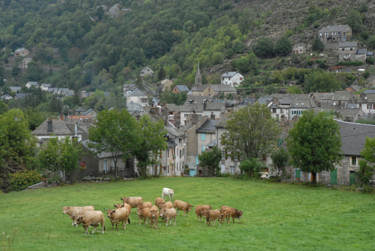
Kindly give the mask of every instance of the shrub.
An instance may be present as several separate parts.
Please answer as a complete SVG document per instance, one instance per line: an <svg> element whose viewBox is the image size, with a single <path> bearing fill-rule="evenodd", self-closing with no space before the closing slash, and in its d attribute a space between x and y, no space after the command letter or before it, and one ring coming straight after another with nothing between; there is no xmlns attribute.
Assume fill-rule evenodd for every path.
<svg viewBox="0 0 375 251"><path fill-rule="evenodd" d="M34 170L26 170L24 171L18 172L13 174L9 174L10 178L10 190L15 191L23 190L24 189L31 185L35 184L41 181L42 176L36 171Z"/></svg>

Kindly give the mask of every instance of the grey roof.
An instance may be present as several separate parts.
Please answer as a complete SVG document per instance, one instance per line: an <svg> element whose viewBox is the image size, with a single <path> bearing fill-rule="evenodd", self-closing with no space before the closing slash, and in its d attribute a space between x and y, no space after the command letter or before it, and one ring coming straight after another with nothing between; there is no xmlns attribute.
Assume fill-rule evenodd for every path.
<svg viewBox="0 0 375 251"><path fill-rule="evenodd" d="M49 132L47 131L48 127L48 119L47 119L38 127L32 132L32 135L40 136L47 135L63 136L68 135L72 135L75 133L70 130L65 122L65 121L54 119L52 119L52 132Z"/></svg>
<svg viewBox="0 0 375 251"><path fill-rule="evenodd" d="M334 94L332 99L335 100L344 101L348 101L352 99L353 97L353 93L349 91L336 91Z"/></svg>
<svg viewBox="0 0 375 251"><path fill-rule="evenodd" d="M201 91L205 90L208 86L207 84L205 85L194 85L191 90L194 91Z"/></svg>
<svg viewBox="0 0 375 251"><path fill-rule="evenodd" d="M233 92L237 93L237 90L233 87L229 85L223 85L219 84L217 85L211 85L211 87L214 91L215 92Z"/></svg>
<svg viewBox="0 0 375 251"><path fill-rule="evenodd" d="M366 90L362 93L367 94L375 94L375 90Z"/></svg>
<svg viewBox="0 0 375 251"><path fill-rule="evenodd" d="M221 111L224 106L225 108L225 103L220 103L208 102L207 101L205 110L217 111Z"/></svg>
<svg viewBox="0 0 375 251"><path fill-rule="evenodd" d="M370 51L367 51L367 56L374 56L374 52Z"/></svg>
<svg viewBox="0 0 375 251"><path fill-rule="evenodd" d="M87 110L82 107L78 107L79 108L75 109L75 112L82 112L82 113L86 111Z"/></svg>
<svg viewBox="0 0 375 251"><path fill-rule="evenodd" d="M188 87L185 85L176 85L176 88L181 92L189 92L190 91Z"/></svg>
<svg viewBox="0 0 375 251"><path fill-rule="evenodd" d="M338 46L339 48L352 47L357 47L357 42L339 42Z"/></svg>
<svg viewBox="0 0 375 251"><path fill-rule="evenodd" d="M348 118L353 118L361 114L363 115L363 112L361 108L342 108L344 109L340 109L339 112L342 116L343 119Z"/></svg>
<svg viewBox="0 0 375 251"><path fill-rule="evenodd" d="M219 120L207 120L195 131L198 133L207 133L211 134L216 132L216 125L218 121Z"/></svg>
<svg viewBox="0 0 375 251"><path fill-rule="evenodd" d="M90 108L82 114L85 116L87 115L91 112L96 112L91 108Z"/></svg>
<svg viewBox="0 0 375 251"><path fill-rule="evenodd" d="M365 142L367 137L371 138L375 138L375 125L361 124L341 121L337 121L340 127L340 130L342 142L342 151L344 155L349 155L360 156L360 152L363 150Z"/></svg>
<svg viewBox="0 0 375 251"><path fill-rule="evenodd" d="M16 99L23 99L27 97L29 95L31 95L31 93L16 93L15 98Z"/></svg>
<svg viewBox="0 0 375 251"><path fill-rule="evenodd" d="M371 103L375 102L375 93L367 93L367 94L360 96L362 97L361 101L367 103Z"/></svg>
<svg viewBox="0 0 375 251"><path fill-rule="evenodd" d="M358 49L357 51L357 55L367 55L367 49Z"/></svg>
<svg viewBox="0 0 375 251"><path fill-rule="evenodd" d="M9 88L12 92L16 92L21 90L21 87L19 86L10 86Z"/></svg>
<svg viewBox="0 0 375 251"><path fill-rule="evenodd" d="M264 96L260 97L257 101L259 104L263 104L268 105L268 104L272 99L274 97L270 96Z"/></svg>
<svg viewBox="0 0 375 251"><path fill-rule="evenodd" d="M222 74L221 78L222 76L222 78L229 77L229 78L234 76L238 73L236 72L227 72L223 74Z"/></svg>
<svg viewBox="0 0 375 251"><path fill-rule="evenodd" d="M346 25L335 25L331 26L327 26L320 29L319 32L335 32L344 31L348 32L346 31L351 31L351 30L350 26Z"/></svg>
<svg viewBox="0 0 375 251"><path fill-rule="evenodd" d="M139 112L144 112L144 107L143 109L142 105L135 103L130 103L126 105L126 108L128 111L130 113L138 111Z"/></svg>
<svg viewBox="0 0 375 251"><path fill-rule="evenodd" d="M128 95L126 96L147 96L147 94L143 91L138 88L137 88L134 90Z"/></svg>

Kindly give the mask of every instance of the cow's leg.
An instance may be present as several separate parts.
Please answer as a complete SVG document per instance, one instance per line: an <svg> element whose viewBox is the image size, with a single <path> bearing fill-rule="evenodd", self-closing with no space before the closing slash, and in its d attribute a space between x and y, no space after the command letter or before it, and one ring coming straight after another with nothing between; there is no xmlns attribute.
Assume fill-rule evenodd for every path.
<svg viewBox="0 0 375 251"><path fill-rule="evenodd" d="M97 226L94 226L94 228L92 232L92 234L94 234L96 230Z"/></svg>
<svg viewBox="0 0 375 251"><path fill-rule="evenodd" d="M176 217L174 217L174 227L176 224Z"/></svg>
<svg viewBox="0 0 375 251"><path fill-rule="evenodd" d="M139 225L141 225L141 217L139 217Z"/></svg>

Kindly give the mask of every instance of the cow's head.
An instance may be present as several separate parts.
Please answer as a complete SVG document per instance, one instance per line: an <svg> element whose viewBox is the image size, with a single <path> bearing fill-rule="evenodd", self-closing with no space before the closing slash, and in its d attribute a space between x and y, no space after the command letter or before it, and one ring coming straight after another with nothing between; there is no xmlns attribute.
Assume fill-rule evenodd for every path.
<svg viewBox="0 0 375 251"><path fill-rule="evenodd" d="M124 204L119 204L121 203L117 204L114 204L115 209L116 208L120 208L124 207Z"/></svg>
<svg viewBox="0 0 375 251"><path fill-rule="evenodd" d="M188 203L188 211L191 211L191 208L194 207L194 206Z"/></svg>
<svg viewBox="0 0 375 251"><path fill-rule="evenodd" d="M67 214L67 213L70 208L69 206L64 206L63 209L63 213L64 215Z"/></svg>
<svg viewBox="0 0 375 251"><path fill-rule="evenodd" d="M149 212L151 212L151 217L154 219L158 218L158 216L159 214L157 209L153 209Z"/></svg>
<svg viewBox="0 0 375 251"><path fill-rule="evenodd" d="M237 210L236 213L236 218L241 218L243 213L243 211L241 211Z"/></svg>
<svg viewBox="0 0 375 251"><path fill-rule="evenodd" d="M111 218L111 216L115 211L115 209L109 209L108 208L107 213L108 218Z"/></svg>

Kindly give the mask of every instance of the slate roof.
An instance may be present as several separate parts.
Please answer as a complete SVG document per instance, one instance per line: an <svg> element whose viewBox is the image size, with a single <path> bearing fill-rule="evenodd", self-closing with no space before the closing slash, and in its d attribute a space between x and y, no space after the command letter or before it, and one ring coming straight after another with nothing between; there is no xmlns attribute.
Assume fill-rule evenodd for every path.
<svg viewBox="0 0 375 251"><path fill-rule="evenodd" d="M328 32L333 32L344 31L348 32L346 31L351 31L351 30L350 26L346 25L334 25L332 26L327 26L320 29L319 32L323 32L321 33Z"/></svg>
<svg viewBox="0 0 375 251"><path fill-rule="evenodd" d="M335 93L334 91L333 98L331 99L335 100L344 101L350 101L353 97L353 93L349 91L336 91Z"/></svg>
<svg viewBox="0 0 375 251"><path fill-rule="evenodd" d="M188 87L185 85L176 85L176 88L181 92L189 92L190 91Z"/></svg>
<svg viewBox="0 0 375 251"><path fill-rule="evenodd" d="M212 134L216 132L216 125L218 121L219 120L207 120L195 131L198 133L207 133Z"/></svg>
<svg viewBox="0 0 375 251"><path fill-rule="evenodd" d="M15 95L15 99L23 99L27 97L27 96L32 94L28 93L16 93Z"/></svg>
<svg viewBox="0 0 375 251"><path fill-rule="evenodd" d="M366 137L375 138L375 125L363 124L347 122L336 120L339 124L342 142L342 151L344 155L360 156L360 152L363 150L366 139Z"/></svg>
<svg viewBox="0 0 375 251"><path fill-rule="evenodd" d="M52 132L49 132L47 131L48 127L48 119L47 119L39 126L32 132L32 135L41 136L45 135L49 135L54 134L52 135L59 136L72 135L74 134L74 130L73 132L70 130L65 122L65 121L54 119L52 119Z"/></svg>
<svg viewBox="0 0 375 251"><path fill-rule="evenodd" d="M220 77L225 78L230 78L236 75L238 73L236 72L227 72L221 75L223 76Z"/></svg>
<svg viewBox="0 0 375 251"><path fill-rule="evenodd" d="M129 95L126 95L130 97L131 96L138 96L136 97L141 96L147 96L147 94L143 91L138 88L136 88L136 89L132 91Z"/></svg>
<svg viewBox="0 0 375 251"><path fill-rule="evenodd" d="M194 85L191 90L194 91L203 91L208 87L207 83L206 85Z"/></svg>
<svg viewBox="0 0 375 251"><path fill-rule="evenodd" d="M339 48L352 47L357 47L357 42L339 42L338 46Z"/></svg>
<svg viewBox="0 0 375 251"><path fill-rule="evenodd" d="M221 85L211 85L211 87L214 91L215 93L218 92L233 92L237 93L237 90L233 87L229 85L223 85L219 84Z"/></svg>

